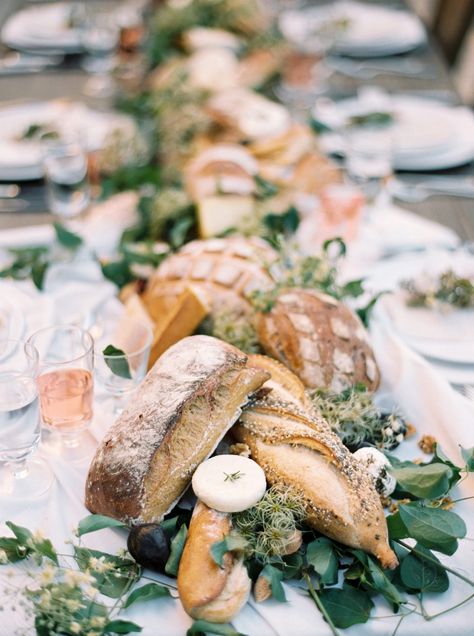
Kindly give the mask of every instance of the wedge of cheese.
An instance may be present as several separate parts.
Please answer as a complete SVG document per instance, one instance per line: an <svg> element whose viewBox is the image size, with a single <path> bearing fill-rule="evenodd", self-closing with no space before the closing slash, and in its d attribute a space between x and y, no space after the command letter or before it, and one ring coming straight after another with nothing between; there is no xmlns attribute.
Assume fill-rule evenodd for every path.
<svg viewBox="0 0 474 636"><path fill-rule="evenodd" d="M209 312L209 306L202 294L192 286L188 286L171 304L170 297L148 299L148 311L153 317L155 321L154 330L154 336L151 349L149 363L149 369L163 352L184 337L191 335Z"/></svg>
<svg viewBox="0 0 474 636"><path fill-rule="evenodd" d="M220 235L230 229L239 227L244 219L253 215L255 202L253 196L229 195L217 195L204 198L197 202L197 212L200 238L208 238Z"/></svg>

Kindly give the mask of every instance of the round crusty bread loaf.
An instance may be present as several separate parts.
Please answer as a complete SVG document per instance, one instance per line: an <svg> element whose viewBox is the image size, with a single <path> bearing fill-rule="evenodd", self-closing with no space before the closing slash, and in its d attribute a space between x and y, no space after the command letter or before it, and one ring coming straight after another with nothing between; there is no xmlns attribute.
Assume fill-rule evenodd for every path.
<svg viewBox="0 0 474 636"><path fill-rule="evenodd" d="M310 388L329 388L338 393L352 384L363 383L371 390L375 390L379 386L380 376L373 352L368 341L368 335L358 316L348 307L334 298L323 293L304 289L293 289L281 293L271 311L260 315L258 321L258 334L260 343L268 354L278 359L288 367Z"/></svg>
<svg viewBox="0 0 474 636"><path fill-rule="evenodd" d="M192 336L183 339L168 349L158 360L136 391L127 408L115 423L100 444L90 467L86 485L86 506L92 512L107 515L131 524L158 521L172 508L185 491L197 466L212 453L226 432L238 418L249 395L260 387L270 376L264 371L247 367L247 357L234 347L209 336Z"/></svg>
<svg viewBox="0 0 474 636"><path fill-rule="evenodd" d="M247 298L252 291L271 287L273 283L265 267L276 259L276 252L264 241L258 238L247 238L239 236L232 237L193 241L187 244L177 253L166 258L160 265L152 277L142 297L153 318L159 320L161 316L153 316L154 299L159 298L172 303L190 283L201 290L211 306L211 316L222 313L224 309L238 315L252 314L253 310Z"/></svg>

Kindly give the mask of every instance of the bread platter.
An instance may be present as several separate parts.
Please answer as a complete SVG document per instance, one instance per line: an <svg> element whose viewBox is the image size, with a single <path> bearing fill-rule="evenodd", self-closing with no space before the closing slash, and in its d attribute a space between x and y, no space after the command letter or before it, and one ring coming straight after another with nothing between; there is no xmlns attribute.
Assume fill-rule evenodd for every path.
<svg viewBox="0 0 474 636"><path fill-rule="evenodd" d="M469 602L472 598L471 499L474 464L471 434L466 425L473 411L428 365L395 337L379 314L369 323L368 317L376 299L368 298L361 280L340 280L339 264L347 248L340 238L319 243L308 256L296 242L299 220L308 221L325 186L342 182L341 170L320 153L312 128L294 121L287 107L272 100L261 87L289 55L284 41L256 47L267 19L246 0L221 0L229 10L226 20L203 0L195 0L196 22L189 25L189 7L170 2L157 10L155 32L166 27L175 34L164 54L157 39L157 65L149 74L140 104L152 108L160 144L158 185L149 174L133 188L126 179L144 167L114 169L98 159L106 193L124 198L130 189L131 220L112 252L87 254L99 274L81 289L85 297L107 279L116 283L115 310L146 322L154 331L147 374L118 418L106 413L98 400L86 458L75 464L44 450L58 478L48 497L27 509L10 501L0 515L0 576L11 599L23 588L20 604L7 603L3 610L9 636L17 628L40 635L140 633L146 635L309 636L313 634L413 635L427 629L440 636L449 634L453 620L460 635L469 634ZM40 251L42 279L11 282L47 301L58 291L52 288L55 246ZM56 243L78 255L90 238L56 226ZM217 85L210 88L202 66L210 64ZM227 51L217 62L212 62L216 49ZM1 576L10 563L15 564L9 576ZM105 204L113 211L115 198Z"/></svg>

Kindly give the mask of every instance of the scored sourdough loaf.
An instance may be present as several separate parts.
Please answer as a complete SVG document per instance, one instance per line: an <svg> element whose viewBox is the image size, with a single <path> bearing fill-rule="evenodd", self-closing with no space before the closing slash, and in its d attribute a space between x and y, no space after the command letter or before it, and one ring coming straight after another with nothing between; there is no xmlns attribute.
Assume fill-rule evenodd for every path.
<svg viewBox="0 0 474 636"><path fill-rule="evenodd" d="M280 293L272 310L264 314L260 314L257 325L259 341L267 353L281 361L299 377L308 388L329 388L336 393L356 384L363 383L370 390L376 390L380 381L380 375L371 346L368 341L368 334L359 317L347 306L329 295L312 290L295 288Z"/></svg>
<svg viewBox="0 0 474 636"><path fill-rule="evenodd" d="M131 524L160 521L184 493L197 466L212 454L220 440L237 419L250 394L257 390L269 376L268 372L247 367L247 356L234 347L209 336L190 336L173 345L162 355L137 389L128 406L101 442L92 461L86 483L86 506L91 512L107 515Z"/></svg>
<svg viewBox="0 0 474 636"><path fill-rule="evenodd" d="M306 507L306 522L320 532L344 544L370 552L376 556L384 567L394 568L397 564L397 559L388 542L388 533L383 509L372 479L364 467L348 450L320 416L314 411L301 390L293 392L293 401L285 401L289 386L298 388L298 381L290 371L276 367L274 361L262 356L252 356L250 363L253 367L269 371L273 376L258 393L265 396L254 401L244 409L237 425L232 428L232 435L237 441L247 446L251 456L263 469L269 484L291 489ZM265 395L265 388L271 388L270 392Z"/></svg>
<svg viewBox="0 0 474 636"><path fill-rule="evenodd" d="M249 314L253 310L247 298L252 291L268 288L273 285L272 280L265 267L275 260L278 254L263 239L234 236L220 239L199 240L188 243L176 253L164 260L153 275L142 298L153 318L153 306L157 297L172 302L191 282L194 288L200 288L209 301L211 316L219 314L224 310L237 314Z"/></svg>

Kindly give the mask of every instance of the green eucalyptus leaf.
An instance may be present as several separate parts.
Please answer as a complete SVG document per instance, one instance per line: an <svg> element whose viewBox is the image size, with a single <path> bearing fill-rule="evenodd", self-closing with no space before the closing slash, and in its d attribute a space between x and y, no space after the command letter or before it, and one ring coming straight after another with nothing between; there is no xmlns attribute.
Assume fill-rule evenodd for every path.
<svg viewBox="0 0 474 636"><path fill-rule="evenodd" d="M226 624L212 623L201 619L194 622L192 626L186 631L186 636L194 636L210 634L221 636L246 636L246 635L236 631L230 624Z"/></svg>
<svg viewBox="0 0 474 636"><path fill-rule="evenodd" d="M406 527L401 518L399 511L389 516L386 519L390 539L394 540L398 539L402 539L406 538L410 536Z"/></svg>
<svg viewBox="0 0 474 636"><path fill-rule="evenodd" d="M69 230L63 225L57 222L53 224L56 235L57 240L62 246L72 250L76 249L83 243L83 239L78 235L74 233Z"/></svg>
<svg viewBox="0 0 474 636"><path fill-rule="evenodd" d="M346 297L348 296L354 298L361 296L364 292L363 283L365 279L357 279L348 282L344 284L341 291L341 295Z"/></svg>
<svg viewBox="0 0 474 636"><path fill-rule="evenodd" d="M187 528L185 524L182 524L178 532L172 540L170 548L170 555L165 567L165 572L171 576L177 576L179 564L186 540L187 534Z"/></svg>
<svg viewBox="0 0 474 636"><path fill-rule="evenodd" d="M368 568L373 586L376 590L386 598L397 609L406 599L402 596L386 574L371 557L368 557Z"/></svg>
<svg viewBox="0 0 474 636"><path fill-rule="evenodd" d="M34 284L37 289L41 291L43 290L45 276L48 269L50 263L46 261L42 262L38 262L32 265L31 270L31 277Z"/></svg>
<svg viewBox="0 0 474 636"><path fill-rule="evenodd" d="M20 544L26 546L28 542L33 543L33 536L32 532L28 529L24 527L18 526L10 521L6 521L5 525L10 528Z"/></svg>
<svg viewBox="0 0 474 636"><path fill-rule="evenodd" d="M52 561L57 565L59 565L58 557L56 551L53 546L49 539L44 539L40 541L35 541L34 546L34 551L38 554L44 557L48 558Z"/></svg>
<svg viewBox="0 0 474 636"><path fill-rule="evenodd" d="M177 220L174 224L169 233L169 241L172 247L176 249L182 246L186 241L187 236L189 231L195 224L195 219L194 215L192 216L185 216Z"/></svg>
<svg viewBox="0 0 474 636"><path fill-rule="evenodd" d="M279 192L279 188L273 183L265 179L257 174L255 177L255 182L257 190L256 194L257 198L261 199L265 199L274 196Z"/></svg>
<svg viewBox="0 0 474 636"><path fill-rule="evenodd" d="M338 560L332 542L327 537L321 537L308 544L306 554L306 558L308 562L314 569L321 578L321 582L326 585L332 585L337 582L338 570Z"/></svg>
<svg viewBox="0 0 474 636"><path fill-rule="evenodd" d="M450 480L452 476L452 470L448 465L441 463L430 463L432 464L422 465L413 464L407 467L391 468L390 472L396 478L398 486L415 497L426 499L432 499L443 496L450 489Z"/></svg>
<svg viewBox="0 0 474 636"><path fill-rule="evenodd" d="M101 265L102 272L105 278L106 278L112 282L120 288L124 287L127 284L135 279L127 259L122 259L122 260L103 263Z"/></svg>
<svg viewBox="0 0 474 636"><path fill-rule="evenodd" d="M135 623L125 620L117 619L107 623L104 628L105 634L124 634L141 632L143 628Z"/></svg>
<svg viewBox="0 0 474 636"><path fill-rule="evenodd" d="M170 597L170 593L169 589L156 583L149 583L138 588L129 594L123 607L126 608L137 602L166 597Z"/></svg>
<svg viewBox="0 0 474 636"><path fill-rule="evenodd" d="M92 514L80 520L78 527L78 536L82 536L88 533L94 532L105 528L122 527L128 527L124 523L107 516L96 514Z"/></svg>
<svg viewBox="0 0 474 636"><path fill-rule="evenodd" d="M223 559L225 554L233 551L245 549L248 543L240 534L234 532L226 536L222 541L214 543L211 547L211 554L214 561L219 567L223 567Z"/></svg>
<svg viewBox="0 0 474 636"><path fill-rule="evenodd" d="M113 374L125 379L132 379L129 363L125 352L111 344L109 344L103 349L102 353L104 356L104 361L107 366L111 370Z"/></svg>
<svg viewBox="0 0 474 636"><path fill-rule="evenodd" d="M449 579L445 569L433 553L419 544L415 544L416 553L412 550L402 561L400 567L400 577L402 582L407 588L416 592L428 592L441 593L446 591L449 587ZM436 563L422 557L426 554L428 557L436 562Z"/></svg>
<svg viewBox="0 0 474 636"><path fill-rule="evenodd" d="M408 536L415 539L425 547L434 550L450 555L454 553L458 547L457 539L465 537L466 531L466 526L463 520L455 513L438 508L433 508L420 505L416 503L400 505L399 509L400 517L403 523L407 527Z"/></svg>
<svg viewBox="0 0 474 636"><path fill-rule="evenodd" d="M371 315L377 302L381 296L387 293L386 291L381 291L374 295L365 306L357 309L356 312L359 317L364 325L364 326L368 327L369 325Z"/></svg>
<svg viewBox="0 0 474 636"><path fill-rule="evenodd" d="M270 233L270 237L274 239L279 235L285 236L294 234L298 228L300 223L300 217L296 208L292 206L286 212L277 214L278 213L268 213L263 218L263 223Z"/></svg>
<svg viewBox="0 0 474 636"><path fill-rule="evenodd" d="M461 447L461 453L463 458L466 463L466 467L469 472L474 472L474 446L470 448L465 448Z"/></svg>
<svg viewBox="0 0 474 636"><path fill-rule="evenodd" d="M334 625L339 628L347 628L353 625L367 622L374 605L368 593L360 589L354 588L348 585L344 585L342 589L338 588L328 588L324 589L319 592L319 597Z"/></svg>

